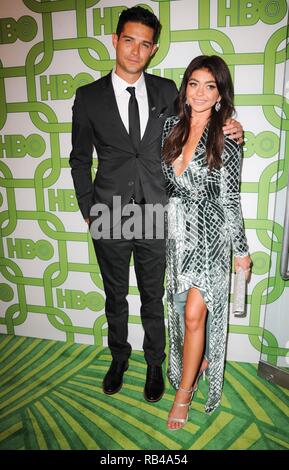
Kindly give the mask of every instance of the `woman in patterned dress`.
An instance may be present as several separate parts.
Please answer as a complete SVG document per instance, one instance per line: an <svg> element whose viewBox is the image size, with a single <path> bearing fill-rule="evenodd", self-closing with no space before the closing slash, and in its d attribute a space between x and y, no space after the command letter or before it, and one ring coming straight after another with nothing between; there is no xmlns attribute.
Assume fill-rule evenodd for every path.
<svg viewBox="0 0 289 470"><path fill-rule="evenodd" d="M178 115L166 120L163 135L163 170L169 195L168 216L167 265L167 285L169 340L170 344L168 378L176 390L175 401L170 411L167 425L170 430L182 429L188 418L188 409L200 375L205 369L209 380L209 392L205 410L209 414L219 406L222 392L228 317L228 305L231 247L233 248L235 270L243 268L249 276L251 261L244 231L239 192L241 149L236 142L223 135L222 128L226 120L234 115L233 86L228 67L222 59L216 56L199 56L190 63L184 75L178 100Z"/></svg>

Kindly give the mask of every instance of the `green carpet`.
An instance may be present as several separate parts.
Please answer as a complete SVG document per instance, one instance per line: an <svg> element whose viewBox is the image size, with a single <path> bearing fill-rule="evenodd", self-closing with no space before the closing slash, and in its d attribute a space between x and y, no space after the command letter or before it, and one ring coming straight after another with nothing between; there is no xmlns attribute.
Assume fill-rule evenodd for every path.
<svg viewBox="0 0 289 470"><path fill-rule="evenodd" d="M204 406L208 383L202 382L192 404L189 422L182 431L171 432L166 429L166 419L173 400L173 390L167 383L165 396L157 404L149 404L142 398L146 367L142 352L133 352L121 392L109 397L102 393L101 383L111 359L107 349L91 346L21 337L0 335L0 372L0 449L75 449L132 450L136 449L151 450L225 449L240 450L289 450L289 391L265 381L257 376L256 365L232 362L227 363L222 405L211 417L204 414Z"/></svg>

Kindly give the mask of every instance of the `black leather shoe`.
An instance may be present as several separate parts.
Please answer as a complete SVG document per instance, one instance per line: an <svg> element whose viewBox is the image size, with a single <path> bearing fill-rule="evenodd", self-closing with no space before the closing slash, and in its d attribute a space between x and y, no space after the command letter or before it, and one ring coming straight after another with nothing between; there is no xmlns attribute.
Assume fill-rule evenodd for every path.
<svg viewBox="0 0 289 470"><path fill-rule="evenodd" d="M124 372L128 369L128 361L119 362L113 359L110 367L103 380L103 390L105 394L111 395L117 393L122 388L123 380L123 376Z"/></svg>
<svg viewBox="0 0 289 470"><path fill-rule="evenodd" d="M144 389L144 397L146 401L151 402L155 402L159 401L162 397L164 393L164 383L162 371L162 366L154 366L148 365L147 370L146 382Z"/></svg>

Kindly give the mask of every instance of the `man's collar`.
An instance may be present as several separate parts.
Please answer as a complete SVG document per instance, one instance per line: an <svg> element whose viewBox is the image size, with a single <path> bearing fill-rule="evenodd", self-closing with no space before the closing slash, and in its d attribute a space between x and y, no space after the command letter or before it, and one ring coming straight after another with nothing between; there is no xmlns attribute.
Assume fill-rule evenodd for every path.
<svg viewBox="0 0 289 470"><path fill-rule="evenodd" d="M112 79L112 83L116 94L120 94L125 91L127 87L131 87L132 86L136 88L136 92L141 93L142 93L145 87L145 82L144 73L141 74L137 81L133 83L129 83L117 75L114 68L112 71L112 76L111 74Z"/></svg>

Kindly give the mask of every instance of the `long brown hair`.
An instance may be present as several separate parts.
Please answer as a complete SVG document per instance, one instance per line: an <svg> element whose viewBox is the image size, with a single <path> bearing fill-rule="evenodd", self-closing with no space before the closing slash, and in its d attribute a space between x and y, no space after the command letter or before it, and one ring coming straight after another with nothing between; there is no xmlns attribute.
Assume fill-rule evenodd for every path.
<svg viewBox="0 0 289 470"><path fill-rule="evenodd" d="M184 74L177 102L177 114L180 119L169 134L165 140L163 148L163 158L166 164L172 163L181 153L183 147L188 139L190 130L191 110L191 106L186 103L186 93L188 81L194 71L205 68L209 70L215 79L217 88L221 98L221 109L217 112L213 106L209 123L207 141L206 146L207 162L210 169L221 167L222 163L221 157L224 145L224 136L222 128L226 120L232 116L235 111L233 102L234 94L233 85L229 69L224 60L217 56L211 56L201 55L192 60L188 66Z"/></svg>

